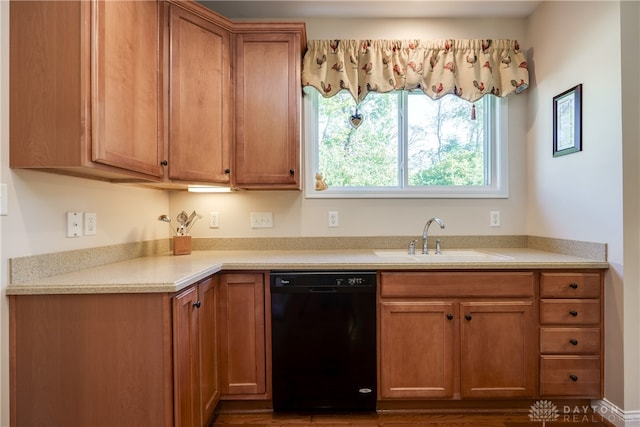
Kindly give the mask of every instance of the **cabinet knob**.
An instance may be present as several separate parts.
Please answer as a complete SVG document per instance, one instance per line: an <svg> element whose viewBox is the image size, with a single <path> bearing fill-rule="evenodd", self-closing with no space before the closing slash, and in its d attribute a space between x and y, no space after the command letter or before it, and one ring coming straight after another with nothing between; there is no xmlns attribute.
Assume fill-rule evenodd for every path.
<svg viewBox="0 0 640 427"><path fill-rule="evenodd" d="M578 316L578 312L574 310L571 310L569 313L570 315L574 317Z"/></svg>
<svg viewBox="0 0 640 427"><path fill-rule="evenodd" d="M573 381L576 382L578 381L578 377L576 375L572 374L570 376L569 374L569 378Z"/></svg>
<svg viewBox="0 0 640 427"><path fill-rule="evenodd" d="M290 169L289 172L289 173L292 177L295 173L295 170L294 169Z"/></svg>
<svg viewBox="0 0 640 427"><path fill-rule="evenodd" d="M228 168L227 167L224 171L225 174L229 174L230 173L230 169Z"/></svg>
<svg viewBox="0 0 640 427"><path fill-rule="evenodd" d="M163 166L167 166L168 165L168 161L167 160L163 160L159 163Z"/></svg>
<svg viewBox="0 0 640 427"><path fill-rule="evenodd" d="M470 314L466 314L465 317L466 320L470 321L472 320L472 316Z"/></svg>
<svg viewBox="0 0 640 427"><path fill-rule="evenodd" d="M446 316L448 320L452 320L454 316L450 313L449 312Z"/></svg>
<svg viewBox="0 0 640 427"><path fill-rule="evenodd" d="M579 345L578 344L578 341L575 339L570 339L570 343L575 346Z"/></svg>
<svg viewBox="0 0 640 427"><path fill-rule="evenodd" d="M576 289L578 288L578 284L576 283L572 283L568 286L571 287L572 289Z"/></svg>
<svg viewBox="0 0 640 427"><path fill-rule="evenodd" d="M194 301L193 306L196 308L200 308L201 304L201 300L200 302L199 300L195 302Z"/></svg>

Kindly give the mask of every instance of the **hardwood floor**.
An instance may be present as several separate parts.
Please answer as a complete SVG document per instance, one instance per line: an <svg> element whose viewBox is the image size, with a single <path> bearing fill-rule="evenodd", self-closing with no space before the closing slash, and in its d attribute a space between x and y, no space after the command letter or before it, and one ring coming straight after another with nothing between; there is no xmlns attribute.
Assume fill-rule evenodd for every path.
<svg viewBox="0 0 640 427"><path fill-rule="evenodd" d="M543 425L542 421L533 421L529 418L529 414L521 413L511 414L475 414L471 415L461 414L348 414L332 415L320 414L314 415L298 414L219 414L210 427L235 427L243 425L254 427L400 427L420 426L433 427L516 427L539 426ZM560 415L556 421L546 421L544 425L548 427L612 427L613 425L598 415L592 414Z"/></svg>

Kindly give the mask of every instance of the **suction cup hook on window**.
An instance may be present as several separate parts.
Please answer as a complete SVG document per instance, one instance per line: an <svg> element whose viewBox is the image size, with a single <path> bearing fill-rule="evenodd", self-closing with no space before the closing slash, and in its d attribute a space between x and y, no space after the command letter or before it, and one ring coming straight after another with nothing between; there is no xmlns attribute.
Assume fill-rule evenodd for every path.
<svg viewBox="0 0 640 427"><path fill-rule="evenodd" d="M359 127L363 120L363 116L359 112L358 108L356 106L355 113L351 115L349 119L351 126L357 129Z"/></svg>

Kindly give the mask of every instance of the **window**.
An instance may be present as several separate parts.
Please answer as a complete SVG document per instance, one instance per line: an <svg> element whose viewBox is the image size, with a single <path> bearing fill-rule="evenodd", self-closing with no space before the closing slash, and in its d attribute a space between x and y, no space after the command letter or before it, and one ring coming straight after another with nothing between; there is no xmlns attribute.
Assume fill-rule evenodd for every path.
<svg viewBox="0 0 640 427"><path fill-rule="evenodd" d="M387 93L370 93L359 106L357 112L351 95L345 91L329 98L321 97L315 89L305 88L306 196L321 198L402 198L491 198L507 197L507 171L506 130L501 129L506 123L506 100L491 96L485 96L475 103L476 120L471 120L472 104L453 95L448 95L435 101L420 92L398 91ZM358 115L363 118L357 128L349 122ZM321 183L320 178L327 184L325 190Z"/></svg>

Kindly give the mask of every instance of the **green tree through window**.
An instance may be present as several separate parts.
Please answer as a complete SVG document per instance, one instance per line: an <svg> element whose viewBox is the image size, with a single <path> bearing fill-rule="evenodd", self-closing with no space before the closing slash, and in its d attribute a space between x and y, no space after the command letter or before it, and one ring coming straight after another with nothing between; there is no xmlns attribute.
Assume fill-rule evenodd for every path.
<svg viewBox="0 0 640 427"><path fill-rule="evenodd" d="M474 104L450 94L438 100L432 100L421 92L370 93L357 108L363 119L358 127L353 127L349 119L356 111L355 101L346 91L325 99L313 90L309 90L313 107L311 128L315 129L310 153L314 156L308 176L311 180L315 173L321 172L328 186L327 193L347 192L352 194L376 191L417 194L446 189L458 189L485 192L495 190L498 164L495 160L498 150L496 125L498 100L489 94ZM474 108L476 120L471 119Z"/></svg>

